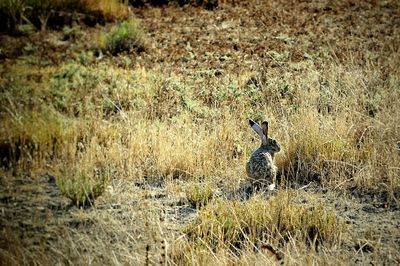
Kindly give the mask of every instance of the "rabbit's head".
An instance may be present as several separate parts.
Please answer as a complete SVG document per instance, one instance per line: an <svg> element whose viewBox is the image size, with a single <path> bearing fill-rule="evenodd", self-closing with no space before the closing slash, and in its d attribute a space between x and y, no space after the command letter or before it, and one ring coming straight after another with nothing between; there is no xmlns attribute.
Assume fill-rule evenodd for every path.
<svg viewBox="0 0 400 266"><path fill-rule="evenodd" d="M280 147L278 143L275 139L269 137L268 134L268 122L266 121L262 122L261 126L255 122L253 120L249 119L249 123L253 130L260 136L261 142L261 147L263 147L270 151L272 155L275 153L280 151Z"/></svg>
<svg viewBox="0 0 400 266"><path fill-rule="evenodd" d="M276 153L280 151L280 146L276 140L272 138L268 138L267 140L267 144L266 145L270 151L273 151L271 152Z"/></svg>

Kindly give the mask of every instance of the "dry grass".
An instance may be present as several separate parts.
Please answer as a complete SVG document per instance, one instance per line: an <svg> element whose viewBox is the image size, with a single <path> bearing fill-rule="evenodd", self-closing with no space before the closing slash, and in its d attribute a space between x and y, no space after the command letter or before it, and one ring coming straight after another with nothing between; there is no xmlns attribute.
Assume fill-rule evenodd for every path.
<svg viewBox="0 0 400 266"><path fill-rule="evenodd" d="M310 53L307 41L282 33L273 38L283 49L270 49L259 58L251 58L247 71L217 68L225 62L240 65L243 60L236 60L233 55L203 54L185 43L187 66L182 68L175 60L164 69L152 56L165 59L155 47L162 49L163 42L154 43L140 59L131 64L116 64L136 57L124 53L115 58L96 58L92 53L88 60L84 54L76 60L66 60L60 64L41 65L33 55L2 62L0 86L0 145L2 174L7 181L27 175L35 178L46 173L55 176L59 189L78 206L93 203L93 209L63 209L55 214L42 214L40 207L32 210L36 223L15 226L10 224L1 232L0 257L5 264L149 264L160 263L184 265L217 263L223 265L239 265L282 262L287 265L346 264L353 255L365 252L347 247L343 250L351 234L333 207L308 191L294 191L294 187L312 183L320 189L346 194L349 189L389 194L388 203L396 203L400 188L400 122L399 57L397 52L386 58L383 50L353 50L355 42L340 40L338 45L326 43L318 52ZM270 133L280 144L283 150L275 156L282 189L273 196L258 195L246 201L228 200L216 192L220 189L235 190L246 181L245 163L259 142L247 124L248 118L270 121ZM85 1L91 8L112 16L125 14L118 1ZM175 207L181 203L183 198L197 209L197 217L187 220L180 218ZM376 236L366 234L361 237L376 248L375 262L383 262L385 252ZM206 62L208 67L192 70L189 65L191 61ZM147 58L155 67L140 67ZM48 228L43 227L43 219L53 226ZM14 237L14 233L22 228L21 237ZM43 232L40 244L33 241ZM132 20L134 29L140 31L138 24ZM162 180L160 187L150 185ZM231 24L224 24L224 30L228 30ZM1 199L7 202L7 194ZM51 236L60 235L62 240ZM29 192L34 189L22 187Z"/></svg>
<svg viewBox="0 0 400 266"><path fill-rule="evenodd" d="M123 19L127 18L129 14L126 5L124 5L122 1L116 0L107 1L91 0L84 0L82 5L89 11L96 11L104 15L105 19L108 21L114 21Z"/></svg>
<svg viewBox="0 0 400 266"><path fill-rule="evenodd" d="M2 15L1 21L4 25L0 29L16 33L24 33L23 29L26 25L35 27L44 31L49 27L54 28L61 27L65 25L71 25L73 20L78 18L77 14L81 15L80 19L85 16L87 21L91 20L90 24L95 25L97 21L101 23L108 22L113 22L128 18L129 12L127 5L122 2L124 1L114 0L54 0L50 1L42 0L5 0L0 3L0 12Z"/></svg>
<svg viewBox="0 0 400 266"><path fill-rule="evenodd" d="M229 76L221 82L220 90L203 95L196 95L197 85L179 77L165 77L159 74L141 70L133 71L116 68L105 69L102 65L88 67L72 64L49 70L51 77L42 79L47 83L33 83L27 79L29 71L20 77L26 91L21 90L22 98L5 91L2 98L20 108L3 109L3 125L8 124L1 131L2 139L11 142L13 151L21 150L19 161L12 164L19 172L30 169L36 173L45 170L55 172L61 191L79 205L93 200L93 189L71 184L84 182L86 178L77 180L65 179L69 176L76 178L93 174L95 163L108 164L112 161L113 179L141 179L145 177L156 180L160 177L196 181L201 177L212 177L214 185L221 181L226 187L235 187L245 180L244 165L252 150L257 147L258 141L247 126L246 119L260 112L271 121L271 134L280 141L284 151L277 155L277 164L282 176L289 186L294 181L303 184L315 181L326 187L337 189L355 185L361 189L378 189L388 191L392 196L399 188L399 154L396 149L399 133L398 121L399 113L392 101L398 101L397 92L388 83L381 81L377 114L373 117L364 109L369 100L355 94L366 95L369 89L361 85L369 79L369 72L355 71L360 74L353 79L337 70L336 66L328 70L308 69L306 73L296 73L287 82L293 89L295 103L288 105L281 103L287 101L277 89L282 85L279 79L269 81L270 90L258 90L249 96L247 85L235 84ZM339 236L345 233L337 223L336 218L316 203L309 214L305 208L280 199L285 192L275 200L266 201L257 198L245 203L218 201L210 206L212 191L198 189L193 185L186 192L187 199L197 207L206 206L199 214L198 221L188 230L190 242L177 244L184 253L171 254L172 260L179 264L190 264L193 260L202 265L217 258L221 264L239 263L246 264L255 261L287 260L290 265L296 256L308 264L299 249L306 250L318 242L327 253L323 259L315 250L315 259L322 263L329 262L336 253L328 245L340 246ZM337 88L328 88L334 93L329 98L334 109L320 112L323 94L320 79L340 80L342 93L337 92ZM268 91L270 104L250 106L250 97L264 98L263 91ZM36 251L22 251L23 253L35 252L27 261L47 261L46 256L38 258ZM23 98L34 103L35 112L27 109L27 104L22 105ZM53 168L60 163L65 170L60 174ZM227 216L231 217L232 228L225 229ZM91 236L86 235L82 243L91 244ZM101 192L109 184L100 181ZM217 93L222 90L227 91L222 99ZM88 257L80 261L85 262L92 260ZM67 259L75 261L71 253ZM278 246L270 249L271 242ZM23 95L32 92L30 98ZM269 243L263 249L261 243ZM6 257L15 257L7 252Z"/></svg>
<svg viewBox="0 0 400 266"><path fill-rule="evenodd" d="M189 265L193 259L198 260L199 264L205 264L209 261L217 260L218 264L241 263L248 263L252 260L247 255L255 251L259 253L258 262L271 263L281 261L285 252L291 252L289 246L293 243L314 252L322 245L326 248L333 250L340 245L341 234L346 232L344 225L337 218L335 212L326 210L321 203L311 201L309 206L296 203L297 194L292 191L281 191L266 202L261 196L257 196L246 202L218 200L208 205L200 211L194 223L189 225L186 229L187 238L177 244L171 255L173 260L180 264ZM294 257L290 254L284 255L288 257Z"/></svg>
<svg viewBox="0 0 400 266"><path fill-rule="evenodd" d="M234 84L228 76L217 92L204 95L195 95L196 85L176 77L163 77L156 73L146 73L141 70L132 72L121 69L107 69L100 65L93 72L93 67L71 64L60 68L43 72L51 73L51 78L43 77L43 83L36 84L28 80L32 72L25 73L18 77L11 76L3 79L4 86L24 86L17 92L5 91L2 97L5 106L10 105L15 107L4 109L2 139L15 142L30 143L35 147L36 159L52 156L70 146L76 150L79 144L85 146L94 142L111 154L109 160L117 162L122 166L126 160L132 166L131 170L119 168L120 175L131 176L168 176L194 178L201 176L213 176L220 180L230 180L243 177L243 166L250 153L258 143L251 141L254 137L245 122L248 117L253 117L260 112L271 121L271 134L281 142L283 150L277 157L277 164L285 178L299 182L316 181L333 186L355 181L358 186L372 188L383 182L390 191L398 189L399 154L397 148L399 129L396 122L399 118L397 92L389 82L378 81L379 102L374 107L378 113L371 116L367 108L373 100L366 96L356 97L370 93L363 83L370 83L369 72L356 71L359 75L352 78L333 67L326 72L311 68L305 73L294 73L286 86L293 87L293 97L297 103L282 105L286 100L276 88L281 86L282 80L269 80L269 90L261 88L250 94L248 85ZM321 111L321 105L331 104L323 102L322 82L329 84L329 80L340 80L342 93L333 85L324 89L333 92L329 97L333 110ZM263 92L269 92L268 101L278 101L263 106L258 102L254 108L250 106L250 97L264 98ZM30 102L34 104L35 113L25 108ZM230 93L235 93L234 103L230 105ZM223 90L227 91L222 100L218 94ZM392 76L388 78L394 82L396 77Z"/></svg>

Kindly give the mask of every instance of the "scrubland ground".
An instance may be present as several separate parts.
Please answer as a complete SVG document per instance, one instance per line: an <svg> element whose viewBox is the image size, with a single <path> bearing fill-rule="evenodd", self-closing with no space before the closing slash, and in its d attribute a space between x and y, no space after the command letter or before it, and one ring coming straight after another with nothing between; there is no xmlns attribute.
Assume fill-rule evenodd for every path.
<svg viewBox="0 0 400 266"><path fill-rule="evenodd" d="M31 264L53 265L58 264L206 265L213 263L220 265L274 264L295 265L398 265L400 261L400 68L400 9L398 1L333 1L304 2L282 0L278 1L239 1L223 3L213 10L190 6L149 7L131 10L138 20L92 27L75 24L59 30L48 29L19 36L1 35L0 132L1 174L0 185L0 263L6 265ZM251 193L246 181L245 164L252 151L258 147L259 141L248 125L248 118L270 121L270 135L277 139L283 150L275 156L278 169L278 190L273 192ZM119 46L112 41L127 33L135 38Z"/></svg>

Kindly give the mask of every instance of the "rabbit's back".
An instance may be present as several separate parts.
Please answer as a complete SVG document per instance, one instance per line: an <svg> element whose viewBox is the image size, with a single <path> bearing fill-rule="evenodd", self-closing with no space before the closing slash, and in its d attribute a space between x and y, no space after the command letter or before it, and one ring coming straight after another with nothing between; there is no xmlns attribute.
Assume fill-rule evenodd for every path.
<svg viewBox="0 0 400 266"><path fill-rule="evenodd" d="M247 163L246 168L247 174L251 179L260 181L263 180L271 182L275 182L274 181L276 174L276 167L273 162L273 158L269 152L261 147L254 152Z"/></svg>

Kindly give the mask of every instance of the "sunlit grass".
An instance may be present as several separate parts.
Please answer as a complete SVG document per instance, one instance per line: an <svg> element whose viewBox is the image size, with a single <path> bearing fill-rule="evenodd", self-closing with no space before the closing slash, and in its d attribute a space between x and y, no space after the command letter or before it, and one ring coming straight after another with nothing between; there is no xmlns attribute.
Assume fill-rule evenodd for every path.
<svg viewBox="0 0 400 266"><path fill-rule="evenodd" d="M195 180L203 175L221 180L238 182L245 177L243 168L249 155L260 144L245 121L249 118L269 119L271 127L270 134L281 143L282 151L275 156L279 171L286 180L301 182L314 181L334 186L355 180L359 186L374 187L376 183L384 183L392 190L400 185L395 177L398 170L399 154L396 149L398 130L396 120L399 116L393 97L397 92L392 85L378 80L374 81L380 86L379 101L388 103L378 105L373 118L367 108L371 100L367 96L355 97L355 93L368 96L367 90L360 81L368 79L369 72L356 71L355 80L339 70L334 77L335 66L326 73L321 70L311 69L310 73L294 73L286 81L292 92L291 101L278 88L282 85L280 80L273 80L268 84L271 88L258 89L250 93L248 85L235 84L229 75L223 79L219 91L227 90L222 96L217 92L209 94L195 94L198 85L178 76L165 77L159 73L140 70L132 71L116 68L109 69L99 63L93 72L89 67L73 64L63 66L42 72L43 78L38 81L26 78L31 74L26 68L16 80L12 75L3 80L3 85L22 88L11 95L7 90L2 93L4 123L10 125L3 129L2 138L27 139L38 147L49 147L41 151L48 153L53 142L62 145L80 141L85 144L95 138L115 156L114 160L121 162L120 153L130 166L127 175L125 167L118 169L119 175L135 178L169 176ZM334 86L325 88L331 90L330 103L323 100L321 87L331 83L330 79L341 84L339 89ZM264 106L262 99L284 102L289 105L281 105L274 101ZM71 124L79 125L80 129L71 130ZM17 108L11 109L5 107L10 103ZM230 104L233 94L237 104ZM253 98L260 102L252 103Z"/></svg>
<svg viewBox="0 0 400 266"><path fill-rule="evenodd" d="M189 264L194 259L200 263L212 258L220 258L222 264L228 260L239 262L247 251L253 250L260 255L259 261L268 261L276 262L282 259L286 247L290 242L299 244L303 243L309 246L310 250L321 248L321 246L332 246L340 244L341 234L345 233L345 226L336 216L334 212L323 207L321 203L313 202L309 205L302 205L295 203L297 195L292 191L282 191L267 201L260 196L256 196L246 202L219 200L210 203L200 211L194 223L187 226L186 231L187 238L183 242L178 241L171 257L178 263ZM205 257L201 257L201 253L210 253ZM264 250L269 252L263 254Z"/></svg>
<svg viewBox="0 0 400 266"><path fill-rule="evenodd" d="M366 57L346 46L348 61L340 61L331 49L310 55L306 47L299 47L303 56L292 62L292 50L268 51L263 59L250 61L248 70L197 69L187 76L171 70L159 62L162 67L146 68L141 65L149 54L132 61L138 51L155 52L158 44L147 50L145 34L137 20L133 18L87 34L95 37L84 51L77 53L75 60L70 59L46 66L32 63L28 57L7 61L1 66L0 91L0 134L2 175L34 173L54 175L59 191L75 205L94 205L99 202L108 207L112 198L116 202L105 215L94 207L91 213L80 210L79 214L102 228L99 239L72 229L61 232L68 237L56 254L67 252L64 263L76 262L108 264L159 262L159 258L148 258L149 242L164 241L166 247L156 255L173 264L204 264L234 265L283 263L288 265L335 264L345 263L350 253L341 255L342 236L349 232L330 204L320 200L304 197L308 192L294 189L311 183L322 190L346 192L348 188L385 192L393 203L400 188L400 110L399 74L396 54L383 63L372 56ZM245 164L253 150L259 147L260 141L247 124L249 119L270 121L270 135L278 141L282 149L275 157L279 177L278 191L254 196L248 200L226 199L222 191L236 192L246 181ZM26 244L13 237L12 232L4 231L4 239L16 247L3 252L11 264L18 264L25 253L24 262L56 262L45 254L22 248ZM118 1L90 1L80 1L91 11L98 11L112 21L126 18L128 10ZM182 224L162 224L171 222L162 207L189 203L186 212L194 211L193 219ZM298 45L298 38L279 33L275 39L287 45ZM172 239L170 230L177 230L180 239ZM122 204L130 208L118 218ZM176 206L172 206L168 215L178 215ZM118 254L108 248L111 242L118 248ZM154 205L145 200L160 197ZM126 64L115 64L114 60L126 60ZM163 190L163 194L152 195L156 190ZM181 197L185 200L176 202L170 200ZM152 185L155 191L145 190ZM104 193L108 188L115 193Z"/></svg>
<svg viewBox="0 0 400 266"><path fill-rule="evenodd" d="M55 17L65 15L65 13L72 13L77 12L86 15L99 22L109 22L126 19L129 15L128 6L123 1L115 0L55 0L51 1L29 0L8 0L0 2L0 11L3 17L2 17L1 21L7 25L2 26L11 32L15 31L17 29L22 33L26 32L28 27L30 27L29 32L33 31L32 25L39 29L46 30L48 26L52 27L55 25L48 25L51 20L56 21ZM67 25L71 23L64 20Z"/></svg>

